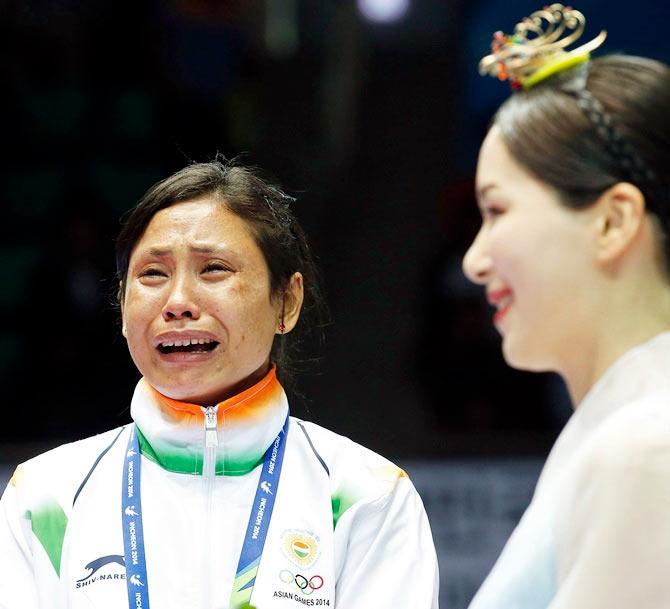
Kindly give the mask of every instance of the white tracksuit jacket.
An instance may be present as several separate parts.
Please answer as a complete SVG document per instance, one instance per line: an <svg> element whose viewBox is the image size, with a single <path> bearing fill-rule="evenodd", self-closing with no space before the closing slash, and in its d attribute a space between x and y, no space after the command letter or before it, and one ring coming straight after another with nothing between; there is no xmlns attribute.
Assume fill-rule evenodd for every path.
<svg viewBox="0 0 670 609"><path fill-rule="evenodd" d="M289 426L283 469L264 550L250 602L256 609L291 609L320 606L343 609L437 609L438 590L437 562L428 522L419 496L404 472L380 456L339 435L292 417ZM216 474L209 497L202 475L205 418L199 407L167 399L141 380L132 399L131 414L139 431L142 474L141 491L150 600L153 609L231 609L231 590L265 451L280 431L288 411L287 399L272 370L259 384L218 405ZM122 471L130 430L128 426L51 450L18 467L0 502L0 609L117 609L128 607L121 519Z"/></svg>

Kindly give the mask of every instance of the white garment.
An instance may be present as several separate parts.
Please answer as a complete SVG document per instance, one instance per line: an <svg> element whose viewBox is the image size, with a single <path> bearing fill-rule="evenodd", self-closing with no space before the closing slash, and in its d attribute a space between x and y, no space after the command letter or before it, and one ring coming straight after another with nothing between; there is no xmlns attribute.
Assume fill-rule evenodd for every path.
<svg viewBox="0 0 670 609"><path fill-rule="evenodd" d="M626 353L614 363L590 390L556 441L542 472L533 499L490 574L470 605L472 609L670 609L670 333L664 333Z"/></svg>
<svg viewBox="0 0 670 609"><path fill-rule="evenodd" d="M259 609L291 609L314 606L348 609L437 609L438 588L437 562L429 526L420 497L403 471L374 453L317 425L290 418L285 457L268 535L250 603ZM141 432L142 504L150 600L154 609L228 609L236 568L260 473L259 460L281 429L288 409L286 398L272 371L258 385L219 405L218 438L220 447L211 503L207 499L201 471L205 431L197 407L165 399L141 381L133 398L131 413ZM119 609L128 606L121 521L122 472L130 427L59 447L19 466L0 503L0 609ZM314 588L295 585L297 575L312 583Z"/></svg>

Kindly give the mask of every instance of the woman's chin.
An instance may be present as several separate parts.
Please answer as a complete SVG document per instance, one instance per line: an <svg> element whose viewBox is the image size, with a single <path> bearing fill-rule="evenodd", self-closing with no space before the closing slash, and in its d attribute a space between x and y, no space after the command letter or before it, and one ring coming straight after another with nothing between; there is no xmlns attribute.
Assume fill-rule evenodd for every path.
<svg viewBox="0 0 670 609"><path fill-rule="evenodd" d="M545 372L551 368L543 361L545 358L539 356L531 346L514 339L514 337L508 335L503 337L502 346L502 353L504 361L511 367L515 369L532 372Z"/></svg>

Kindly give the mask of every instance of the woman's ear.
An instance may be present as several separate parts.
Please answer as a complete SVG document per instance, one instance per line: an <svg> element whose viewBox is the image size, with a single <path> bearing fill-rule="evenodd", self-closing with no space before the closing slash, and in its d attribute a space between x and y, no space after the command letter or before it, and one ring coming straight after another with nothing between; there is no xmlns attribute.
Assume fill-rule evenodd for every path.
<svg viewBox="0 0 670 609"><path fill-rule="evenodd" d="M288 333L294 328L298 321L304 297L303 275L296 271L289 280L285 289L279 299L277 333L282 334Z"/></svg>
<svg viewBox="0 0 670 609"><path fill-rule="evenodd" d="M127 331L124 313L123 302L124 302L125 288L123 281L121 281L118 289L117 296L117 300L119 304L120 311L121 317L122 327L121 331L123 336L127 339Z"/></svg>
<svg viewBox="0 0 670 609"><path fill-rule="evenodd" d="M595 205L596 213L596 247L598 260L603 263L609 263L617 260L624 254L635 241L641 231L645 217L645 202L644 195L635 185L625 182L619 182L604 192L599 198Z"/></svg>

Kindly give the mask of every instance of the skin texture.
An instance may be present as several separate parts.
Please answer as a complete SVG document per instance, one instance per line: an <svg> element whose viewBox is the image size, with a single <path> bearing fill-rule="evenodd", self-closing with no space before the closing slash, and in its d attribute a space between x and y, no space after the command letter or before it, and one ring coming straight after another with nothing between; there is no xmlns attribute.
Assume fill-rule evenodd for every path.
<svg viewBox="0 0 670 609"><path fill-rule="evenodd" d="M293 275L284 293L271 296L268 266L246 223L214 198L205 198L179 203L157 212L131 254L122 310L123 329L133 361L146 380L161 393L171 398L197 404L209 405L220 402L259 381L269 370L272 343L283 316L286 333L298 322L303 295L302 276L298 272ZM214 350L200 353L160 353L158 343L183 338L211 338L219 343Z"/></svg>
<svg viewBox="0 0 670 609"><path fill-rule="evenodd" d="M590 230L591 219L589 212L576 212L560 204L558 196L546 185L529 174L512 157L494 129L485 140L480 153L476 180L479 204L482 214L482 227L463 260L464 271L470 280L486 287L490 302L500 300L500 310L495 319L496 326L503 338L503 351L506 361L514 367L539 370L556 369L565 352L570 350L569 338L574 335L574 325L585 322L579 318L579 311L585 309L578 302L589 273L585 261L591 257ZM575 267L580 268L584 273L575 273Z"/></svg>
<svg viewBox="0 0 670 609"><path fill-rule="evenodd" d="M485 288L489 302L496 307L494 322L502 337L502 350L507 363L518 369L558 372L565 379L574 403L578 404L599 376L625 351L670 327L670 288L660 255L660 235L656 219L645 212L644 197L633 184L618 183L603 193L586 209L574 210L561 203L557 193L514 160L494 126L485 139L480 152L476 182L478 202L482 215L481 228L463 260L463 269L469 279Z"/></svg>

